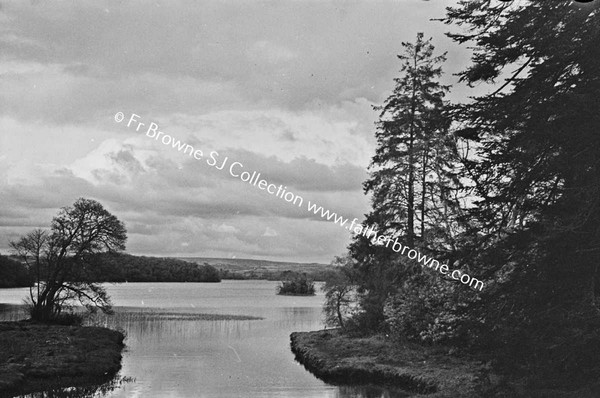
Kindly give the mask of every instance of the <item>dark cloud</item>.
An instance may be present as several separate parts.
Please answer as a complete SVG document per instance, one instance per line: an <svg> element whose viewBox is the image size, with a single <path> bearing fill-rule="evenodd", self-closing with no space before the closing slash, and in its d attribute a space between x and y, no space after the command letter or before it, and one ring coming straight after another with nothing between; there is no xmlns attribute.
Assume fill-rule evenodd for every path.
<svg viewBox="0 0 600 398"><path fill-rule="evenodd" d="M165 114L226 106L256 104L294 109L317 108L363 98L375 103L382 100L399 68L395 54L401 51L401 41L412 40L417 32L423 30L435 36L440 47L455 47L443 36L444 24L429 21L430 17L443 16L445 1L427 3L413 0L400 2L353 2L342 5L337 2L286 2L276 5L259 2L213 2L209 3L157 2L150 4L139 2L82 1L74 4L64 2L9 2L4 10L8 23L0 32L0 48L5 56L37 67L24 79L6 79L0 88L12 94L25 84L36 89L22 96L22 104L36 103L39 112L19 112L23 107L11 105L5 96L6 110L21 117L43 116L52 121L83 121L82 115L88 117L113 109L116 98L121 106L136 106L137 110ZM457 72L455 57L447 69ZM78 112L66 113L76 104Z"/></svg>

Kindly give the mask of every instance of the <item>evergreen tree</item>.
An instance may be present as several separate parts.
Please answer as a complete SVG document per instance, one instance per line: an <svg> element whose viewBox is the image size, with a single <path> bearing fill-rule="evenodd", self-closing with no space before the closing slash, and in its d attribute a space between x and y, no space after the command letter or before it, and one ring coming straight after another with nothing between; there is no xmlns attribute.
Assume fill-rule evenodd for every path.
<svg viewBox="0 0 600 398"><path fill-rule="evenodd" d="M373 206L373 213L382 215L384 221L380 228L403 236L410 247L418 240L424 239L429 210L436 210L440 204L438 200L431 200L431 196L438 197L444 196L438 191L434 193L440 180L446 177L443 167L452 168L447 163L448 155L452 150L452 143L447 132L447 120L444 115L444 96L448 89L436 80L442 73L441 65L445 60L445 55L433 56L434 48L430 40L423 40L423 33L419 33L415 43L402 43L405 53L397 57L402 61L401 76L395 79L395 87L393 92L386 100L384 105L374 109L381 111L376 133L377 149L370 166L371 175L364 185L366 194L372 194Z"/></svg>
<svg viewBox="0 0 600 398"><path fill-rule="evenodd" d="M595 282L600 254L600 3L582 4L556 0L539 0L499 2L488 0L473 0L449 9L446 22L468 26L468 32L449 35L460 43L474 42L473 64L460 76L467 83L494 82L502 77L506 81L488 95L476 99L461 109L463 128L457 133L478 142L479 155L466 161L467 171L474 181L479 201L473 212L473 244L469 248L490 279L497 281L484 298L479 316L496 326L486 328L501 346L510 347L514 357L528 357L533 368L552 368L556 376L571 375L576 368L581 376L596 367L599 337L595 331L600 325Z"/></svg>
<svg viewBox="0 0 600 398"><path fill-rule="evenodd" d="M377 147L370 168L370 177L364 184L365 193L372 195L372 211L367 215L365 225L375 226L379 234L397 237L405 244L411 247L419 246L424 247L430 242L432 247L441 248L440 242L447 242L448 220L449 208L457 204L453 196L456 188L459 184L454 164L456 157L455 142L448 132L448 120L446 116L444 98L448 88L437 81L442 72L441 65L445 59L445 54L434 56L434 46L419 33L414 43L402 43L405 52L397 57L402 61L401 76L395 79L395 88L382 106L374 108L381 113L376 131ZM379 327L383 321L383 308L387 299L415 269L391 249L372 244L368 236L358 235L350 247L363 283L358 289L362 296L362 305L365 327Z"/></svg>

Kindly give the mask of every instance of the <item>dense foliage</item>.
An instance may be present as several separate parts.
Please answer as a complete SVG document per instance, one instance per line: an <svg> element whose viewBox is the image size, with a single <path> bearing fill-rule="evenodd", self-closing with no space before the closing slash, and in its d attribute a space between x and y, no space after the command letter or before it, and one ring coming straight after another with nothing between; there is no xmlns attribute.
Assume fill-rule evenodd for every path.
<svg viewBox="0 0 600 398"><path fill-rule="evenodd" d="M596 331L600 325L595 283L600 259L600 73L600 3L579 4L568 1L537 1L499 3L481 0L466 3L449 10L447 22L465 25L470 31L450 36L458 42L474 44L473 63L460 77L469 84L492 82L501 77L507 77L506 82L491 93L459 108L456 113L456 119L476 150L476 156L465 160L466 170L474 182L474 192L480 199L470 213L472 232L463 246L464 260L492 281L479 304L471 307L474 316L482 318L482 325L475 341L492 348L508 369L515 369L515 357L525 370L555 379L580 368L577 378L597 372L600 336Z"/></svg>
<svg viewBox="0 0 600 398"><path fill-rule="evenodd" d="M444 100L448 87L441 85L438 80L442 73L441 65L445 59L444 55L435 55L434 45L420 33L414 43L402 43L405 52L397 57L401 60L400 78L396 78L393 92L380 107L374 107L380 114L376 131L377 147L370 166L370 176L364 185L365 193L372 196L372 211L366 215L364 225L375 226L379 234L396 238L405 245L441 259L454 249L459 231L458 219L461 214L459 206L460 183L459 178L460 166L456 140L449 130L448 106ZM413 315L405 311L423 311L414 306L394 308L404 302L410 303L420 301L419 291L436 288L433 278L417 277L425 271L411 259L377 243L371 238L358 234L349 248L354 261L349 265L356 280L359 305L351 324L364 331L400 331L395 320L390 318L395 314ZM429 313L424 321L434 322L440 314ZM424 324L424 330L431 330L435 325ZM422 314L413 314L418 318Z"/></svg>
<svg viewBox="0 0 600 398"><path fill-rule="evenodd" d="M441 101L444 88L434 82L442 57L434 57L431 46L419 36L414 44L405 46L404 65L394 91L383 105L376 133L378 145L365 190L372 198L372 209L364 222L414 248L448 262L452 266L486 281L486 288L481 294L442 276L426 274L420 266L360 235L349 246L353 261L346 266L357 276L358 307L351 322L344 322L365 332L384 331L397 338L430 343L447 343L479 354L501 371L538 380L546 387L556 383L577 385L595 378L600 371L600 314L598 303L600 288L600 45L600 3L579 4L564 0L495 1L491 0L470 0L448 9L446 23L462 26L462 33L452 33L449 37L474 49L472 64L459 77L470 85L505 81L492 87L488 94L451 107ZM428 68L417 73L420 58ZM418 101L434 98L426 105Z"/></svg>
<svg viewBox="0 0 600 398"><path fill-rule="evenodd" d="M34 281L33 277L25 265L18 261L6 256L0 255L0 288L27 287L32 285Z"/></svg>
<svg viewBox="0 0 600 398"><path fill-rule="evenodd" d="M277 294L282 295L315 295L315 286L313 281L304 273L299 273L289 272L284 275L285 278L277 288Z"/></svg>
<svg viewBox="0 0 600 398"><path fill-rule="evenodd" d="M136 256L123 253L102 253L90 258L89 279L100 282L220 282L219 270L208 264L201 265L177 259L140 256Z"/></svg>

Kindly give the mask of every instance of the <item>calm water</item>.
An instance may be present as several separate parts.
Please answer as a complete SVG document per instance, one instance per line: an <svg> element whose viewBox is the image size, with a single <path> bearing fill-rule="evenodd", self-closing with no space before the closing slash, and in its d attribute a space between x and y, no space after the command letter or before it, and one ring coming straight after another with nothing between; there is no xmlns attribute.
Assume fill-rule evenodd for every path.
<svg viewBox="0 0 600 398"><path fill-rule="evenodd" d="M323 328L321 310L323 294L311 297L276 296L275 291L277 282L261 281L224 281L216 284L188 283L131 283L106 286L118 313L112 317L100 316L93 321L101 325L124 330L126 334L126 348L119 377L124 377L130 380L104 388L112 391L81 395L104 397L253 397L259 398L328 397L350 398L403 397L408 395L375 387L341 387L329 385L316 378L295 361L289 346L289 334L293 331L309 331ZM0 303L21 304L29 289L0 289ZM244 315L263 318L258 320L199 320L194 314ZM0 320L15 320L25 315L19 307L0 308Z"/></svg>

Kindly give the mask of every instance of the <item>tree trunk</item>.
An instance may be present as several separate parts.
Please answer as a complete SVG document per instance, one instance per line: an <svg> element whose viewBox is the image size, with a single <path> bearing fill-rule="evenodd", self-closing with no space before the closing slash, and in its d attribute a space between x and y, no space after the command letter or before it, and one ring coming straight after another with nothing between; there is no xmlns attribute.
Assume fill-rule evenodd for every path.
<svg viewBox="0 0 600 398"><path fill-rule="evenodd" d="M421 240L425 242L425 228L426 206L426 185L427 163L427 158L429 150L429 143L427 143L425 148L423 152L422 163L421 190L422 188L421 199Z"/></svg>
<svg viewBox="0 0 600 398"><path fill-rule="evenodd" d="M414 207L415 199L414 189L415 179L415 158L414 153L415 131L416 101L416 76L413 76L412 83L412 89L409 132L410 136L409 141L409 149L408 147L409 157L408 195L407 202L407 241L409 246L413 246L415 234L414 229L415 205ZM415 52L413 60L414 60L414 65L415 71L417 66L417 52Z"/></svg>
<svg viewBox="0 0 600 398"><path fill-rule="evenodd" d="M337 295L336 306L336 310L339 324L342 329L345 329L343 319L343 317L341 313L341 308L343 297L344 296L343 292L338 292Z"/></svg>

